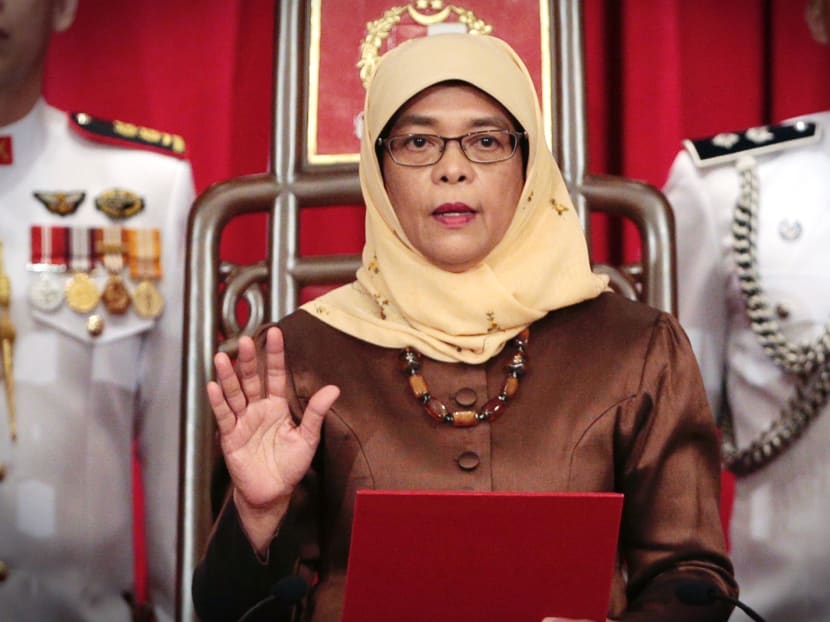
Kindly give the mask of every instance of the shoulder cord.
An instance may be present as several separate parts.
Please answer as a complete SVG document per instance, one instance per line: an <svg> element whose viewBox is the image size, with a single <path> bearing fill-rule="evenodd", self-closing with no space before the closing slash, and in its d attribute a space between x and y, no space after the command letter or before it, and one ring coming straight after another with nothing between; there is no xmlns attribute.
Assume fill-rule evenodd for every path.
<svg viewBox="0 0 830 622"><path fill-rule="evenodd" d="M752 328L765 352L779 367L799 377L794 393L782 409L779 417L763 430L747 447L740 449L735 445L733 423L729 414L721 421L723 458L727 468L737 475L747 475L765 466L791 445L818 415L830 394L830 325L826 325L822 334L813 344L792 344L783 334L773 315L762 287L758 270L756 246L759 194L759 183L756 160L749 156L739 159L737 167L741 180L740 194L737 200L732 222L733 250L740 289L744 299Z"/></svg>

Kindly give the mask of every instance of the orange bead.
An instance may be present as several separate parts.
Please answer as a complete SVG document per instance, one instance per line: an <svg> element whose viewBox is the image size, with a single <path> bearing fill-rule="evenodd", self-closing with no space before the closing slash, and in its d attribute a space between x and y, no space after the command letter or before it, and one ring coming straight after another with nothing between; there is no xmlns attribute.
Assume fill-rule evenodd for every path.
<svg viewBox="0 0 830 622"><path fill-rule="evenodd" d="M453 425L457 427L468 427L476 425L478 421L476 417L477 413L475 411L467 410L455 411L452 413L453 421Z"/></svg>
<svg viewBox="0 0 830 622"><path fill-rule="evenodd" d="M519 378L512 376L508 376L505 380L502 391L507 398L511 398L517 393L519 386Z"/></svg>
<svg viewBox="0 0 830 622"><path fill-rule="evenodd" d="M428 386L423 376L419 374L413 374L408 377L408 381L413 394L419 399L428 392Z"/></svg>

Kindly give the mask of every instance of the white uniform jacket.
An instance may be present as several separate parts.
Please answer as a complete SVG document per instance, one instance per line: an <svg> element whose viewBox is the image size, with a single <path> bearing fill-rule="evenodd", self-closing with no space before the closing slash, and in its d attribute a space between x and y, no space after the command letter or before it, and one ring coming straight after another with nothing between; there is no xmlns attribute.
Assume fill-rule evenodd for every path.
<svg viewBox="0 0 830 622"><path fill-rule="evenodd" d="M91 140L70 128L70 116L40 101L25 118L0 130L7 162L0 165L0 238L12 291L10 315L16 331L13 374L16 398L18 440L11 443L4 383L0 382L0 464L4 472L0 486L0 560L4 568L0 589L0 618L6 622L59 620L63 622L130 620L129 609L121 593L133 590L131 439L136 435L144 472L150 591L160 620L171 619L174 606L183 270L186 217L193 198L192 173L187 161L150 151ZM85 228L160 229L163 277L155 282L166 304L158 319L140 317L131 307L124 315L109 314L101 303L92 311L78 314L64 303L58 311L42 312L31 306L28 291L38 274L27 268L31 261L31 226ZM96 207L96 199L112 189L129 191L143 198L143 209L128 218L114 219ZM74 212L63 216L54 213L32 193L71 193L75 204L78 190L85 195ZM153 140L171 136L124 124L125 134L138 131ZM90 334L89 317L96 313L104 323L99 336ZM92 276L102 284L107 272L98 266ZM126 266L122 275L129 288L135 285ZM55 275L64 284L70 274Z"/></svg>
<svg viewBox="0 0 830 622"><path fill-rule="evenodd" d="M809 140L787 139L777 142L769 128L754 128L743 133L728 133L692 144L675 159L665 191L675 211L678 248L679 316L699 359L713 410L730 409L738 448L745 447L775 421L794 392L797 377L776 365L760 346L739 287L732 247L732 219L741 184L737 164L741 155L750 154L757 163L758 182L757 263L761 285L782 333L791 343L814 342L830 321L830 135L830 111L792 120L782 128L790 132L801 131L808 120L816 125L815 137ZM764 468L738 478L730 530L732 555L742 599L770 622L826 622L830 617L830 410L826 403L801 437ZM737 611L732 620L749 619Z"/></svg>

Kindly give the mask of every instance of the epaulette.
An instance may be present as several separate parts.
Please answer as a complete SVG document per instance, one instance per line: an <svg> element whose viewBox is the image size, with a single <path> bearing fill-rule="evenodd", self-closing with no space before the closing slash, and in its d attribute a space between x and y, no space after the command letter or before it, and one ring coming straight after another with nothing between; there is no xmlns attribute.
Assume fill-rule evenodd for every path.
<svg viewBox="0 0 830 622"><path fill-rule="evenodd" d="M683 144L698 167L706 167L733 161L744 155L762 155L797 146L817 142L821 136L821 129L816 123L805 121L798 121L793 123L754 127L742 131L722 133L705 138L694 140L684 140Z"/></svg>
<svg viewBox="0 0 830 622"><path fill-rule="evenodd" d="M108 144L136 148L136 147L179 158L186 158L186 153L185 141L181 136L117 120L111 121L93 117L85 113L69 113L70 127L87 139Z"/></svg>

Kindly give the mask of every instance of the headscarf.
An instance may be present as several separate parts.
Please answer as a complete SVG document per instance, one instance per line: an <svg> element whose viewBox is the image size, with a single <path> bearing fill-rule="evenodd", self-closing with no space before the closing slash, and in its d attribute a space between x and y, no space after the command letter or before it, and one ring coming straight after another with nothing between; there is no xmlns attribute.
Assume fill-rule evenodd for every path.
<svg viewBox="0 0 830 622"><path fill-rule="evenodd" d="M302 306L304 310L341 331L375 345L394 348L412 347L431 358L446 362L482 363L497 354L510 339L550 311L593 298L607 288L607 278L591 272L585 237L560 172L545 141L541 111L533 82L522 60L504 41L487 35L444 34L413 39L389 51L382 58L368 86L365 103L359 170L361 187L366 206L366 240L356 280ZM525 182L520 201L504 237L480 264L461 273L448 272L432 264L408 241L387 195L375 149L376 140L390 119L410 98L431 85L450 80L463 80L491 96L515 117L528 134L529 148Z"/></svg>

